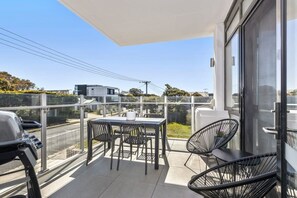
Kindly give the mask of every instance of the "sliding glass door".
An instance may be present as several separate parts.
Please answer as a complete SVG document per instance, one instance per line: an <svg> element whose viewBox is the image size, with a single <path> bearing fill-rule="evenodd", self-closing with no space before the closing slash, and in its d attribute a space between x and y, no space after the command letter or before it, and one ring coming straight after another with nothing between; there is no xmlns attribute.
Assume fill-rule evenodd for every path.
<svg viewBox="0 0 297 198"><path fill-rule="evenodd" d="M243 88L244 126L244 149L249 152L255 154L272 152L276 152L276 141L273 135L266 133L263 129L263 127L274 126L274 114L272 111L276 102L279 100L279 71L276 65L276 56L277 52L276 47L277 43L276 36L276 4L274 0L264 0L256 9L255 11L243 26L243 56L244 84Z"/></svg>
<svg viewBox="0 0 297 198"><path fill-rule="evenodd" d="M241 118L241 148L248 152L255 154L277 152L277 186L266 197L297 197L297 0L241 0L236 3L227 21L226 66L226 108L232 112L238 108ZM228 28L234 17L235 13L241 13L238 21L238 29L230 40L228 34ZM239 51L238 72L236 64L236 54L235 52ZM236 73L239 73L239 81L236 80ZM239 86L232 82L240 82ZM235 96L240 99L236 103ZM238 41L239 46L239 50L236 49Z"/></svg>
<svg viewBox="0 0 297 198"><path fill-rule="evenodd" d="M255 9L255 10L242 26L243 49L243 71L244 83L243 87L244 127L244 149L249 152L256 154L262 153L277 152L278 156L278 184L274 191L276 196L283 197L297 197L297 0L263 0Z"/></svg>

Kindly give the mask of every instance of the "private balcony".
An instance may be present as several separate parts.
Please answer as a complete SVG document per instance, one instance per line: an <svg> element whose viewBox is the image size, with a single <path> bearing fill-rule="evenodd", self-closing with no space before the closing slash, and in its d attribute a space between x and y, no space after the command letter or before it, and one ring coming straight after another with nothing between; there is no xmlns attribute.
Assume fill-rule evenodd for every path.
<svg viewBox="0 0 297 198"><path fill-rule="evenodd" d="M297 163L295 158L297 154L296 133L297 124L296 75L296 53L297 1L289 0L214 0L210 1L200 0L186 2L177 0L171 1L149 1L140 3L135 1L95 1L59 0L63 5L119 45L124 46L207 37L213 36L214 57L209 57L211 61L210 67L214 68L214 78L205 81L213 81L215 105L210 98L182 97L162 97L152 98L138 97L117 99L105 97L95 100L81 96L79 98L59 97L51 95L18 95L0 94L0 110L15 112L24 119L38 120L42 125L41 130L28 131L40 139L45 147L37 152L39 159L35 167L43 197L188 197L197 197L201 196L188 189L187 184L193 176L216 164L215 159L205 164L205 160L197 156L192 156L187 166L183 165L189 155L185 148L186 140L196 131L207 124L226 116L240 121L239 130L228 144L228 148L241 151L249 151L252 155L265 154L272 152L277 153L278 157L275 166L278 181L266 197L297 197ZM147 113L160 113L167 121L166 155L159 155L160 167L156 170L149 161L147 176L144 172L144 163L142 159L124 157L121 161L120 170L116 170L116 156L114 160L113 170L109 170L110 154L102 155L103 146L100 142L94 145L94 158L86 167L87 140L87 122L95 117L120 116L129 110L138 112L141 117ZM21 166L20 162L14 161L1 166L0 197L7 197L18 194L26 195L26 185L18 184L9 181L25 176L19 173L5 175L9 171L14 171ZM248 175L254 170L249 167L240 177ZM227 178L231 181L232 175L228 171ZM220 173L218 181L224 181ZM117 149L120 142L116 142Z"/></svg>

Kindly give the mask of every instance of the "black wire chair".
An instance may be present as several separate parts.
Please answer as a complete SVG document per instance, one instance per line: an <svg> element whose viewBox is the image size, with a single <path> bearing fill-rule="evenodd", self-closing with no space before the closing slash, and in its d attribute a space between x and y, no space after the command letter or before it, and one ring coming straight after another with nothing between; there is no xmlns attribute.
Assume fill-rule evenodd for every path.
<svg viewBox="0 0 297 198"><path fill-rule="evenodd" d="M121 117L126 117L127 116L127 112L125 112L121 114ZM139 117L139 113L137 112L135 112L136 114L135 113L136 117Z"/></svg>
<svg viewBox="0 0 297 198"><path fill-rule="evenodd" d="M132 121L130 123L124 124L120 126L121 138L119 149L118 161L117 166L117 170L119 170L120 158L121 153L123 158L124 155L123 150L123 144L125 143L130 145L130 160L132 160L132 146L135 145L137 146L137 152L136 156L138 157L139 153L139 149L140 145L144 145L145 147L145 174L147 174L147 143L150 142L151 152L151 163L153 158L152 153L152 139L151 137L147 137L146 133L146 129L145 126L136 123Z"/></svg>
<svg viewBox="0 0 297 198"><path fill-rule="evenodd" d="M163 118L165 117L161 114L155 113L147 113L149 114L144 114L144 117L149 118Z"/></svg>
<svg viewBox="0 0 297 198"><path fill-rule="evenodd" d="M287 197L290 198L297 198L297 188L295 184L296 183L295 180L296 176L295 176L296 171L287 161ZM287 144L294 149L297 149L296 145L297 145L297 130L287 129Z"/></svg>
<svg viewBox="0 0 297 198"><path fill-rule="evenodd" d="M187 142L186 146L187 150L191 153L184 165L186 166L187 163L192 155L192 154L196 154L204 156L207 158L206 167L208 162L208 157L212 155L212 150L220 148L227 144L230 141L237 131L238 127L239 124L237 120L233 119L223 119L218 121L217 121L206 126L201 129L192 135Z"/></svg>
<svg viewBox="0 0 297 198"><path fill-rule="evenodd" d="M188 188L197 193L206 197L210 197L231 198L249 198L256 197L258 198L263 197L276 185L277 179L277 162L276 153L272 153L268 154L264 154L243 158L230 162L225 163L209 169L195 176L190 180L188 184Z"/></svg>
<svg viewBox="0 0 297 198"><path fill-rule="evenodd" d="M112 127L109 123L103 122L93 121L89 121L88 124L92 131L91 135L88 140L88 155L90 155L92 148L92 140L96 140L104 143L104 157L106 153L106 143L110 143L111 145L111 156L110 169L112 169L113 157L114 148L115 144L115 140L118 138L120 138L120 135L117 135L113 133ZM88 156L86 163L88 166L89 158Z"/></svg>
<svg viewBox="0 0 297 198"><path fill-rule="evenodd" d="M286 177L288 177L287 182L287 197L290 198L297 198L297 190L295 184L295 180L294 180L295 178L291 175L290 174Z"/></svg>
<svg viewBox="0 0 297 198"><path fill-rule="evenodd" d="M165 117L161 114L153 113L147 113L149 114L144 114L144 117L147 118L163 118ZM153 128L146 128L147 137L148 136L156 137L155 136L155 129ZM160 138L162 138L163 132L162 128L160 128Z"/></svg>

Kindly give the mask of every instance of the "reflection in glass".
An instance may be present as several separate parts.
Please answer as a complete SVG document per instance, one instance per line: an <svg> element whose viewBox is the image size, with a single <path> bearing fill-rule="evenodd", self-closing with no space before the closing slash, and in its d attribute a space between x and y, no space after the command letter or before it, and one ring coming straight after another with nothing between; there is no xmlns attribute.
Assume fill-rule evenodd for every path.
<svg viewBox="0 0 297 198"><path fill-rule="evenodd" d="M287 142L286 153L291 153L291 155L286 155L286 161L288 162L287 169L288 174L287 175L288 186L287 191L288 197L296 197L297 193L297 182L296 174L297 168L296 163L293 162L296 157L297 149L297 133L291 131L297 130L297 82L296 78L297 74L297 34L296 36L297 28L297 0L287 0L287 109L289 112L287 115L287 127L292 130L287 130Z"/></svg>
<svg viewBox="0 0 297 198"><path fill-rule="evenodd" d="M229 42L226 48L226 106L233 109L234 110L238 111L239 109L239 44L238 33L236 33Z"/></svg>
<svg viewBox="0 0 297 198"><path fill-rule="evenodd" d="M244 89L245 125L245 147L246 151L256 154L271 152L276 151L276 142L272 135L267 134L263 131L263 127L270 126L274 126L274 114L270 111L274 109L274 104L277 100L278 91L277 91L276 46L276 9L275 1L263 1L249 20L244 27L244 70L245 84Z"/></svg>
<svg viewBox="0 0 297 198"><path fill-rule="evenodd" d="M244 0L242 4L242 13L244 14L247 10L253 1L254 0Z"/></svg>
<svg viewBox="0 0 297 198"><path fill-rule="evenodd" d="M240 20L240 15L238 10L234 17L230 25L227 30L227 38L229 38L235 30L237 26L238 25Z"/></svg>

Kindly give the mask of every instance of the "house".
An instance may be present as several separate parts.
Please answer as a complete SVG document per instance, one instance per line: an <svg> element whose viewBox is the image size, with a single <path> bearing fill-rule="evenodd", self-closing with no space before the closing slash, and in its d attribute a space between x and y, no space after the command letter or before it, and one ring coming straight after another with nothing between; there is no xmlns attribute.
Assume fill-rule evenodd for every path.
<svg viewBox="0 0 297 198"><path fill-rule="evenodd" d="M77 95L83 95L87 97L96 97L97 99L97 101L102 102L105 100L107 101L105 102L111 102L118 101L119 89L119 88L107 86L99 85L90 85L85 84L81 85L75 85L74 92Z"/></svg>
<svg viewBox="0 0 297 198"><path fill-rule="evenodd" d="M92 110L90 111L94 111L98 110L98 103L96 99L97 98L84 99L82 103L81 104L80 99L79 97L77 105L78 104L80 104L87 105L87 109ZM75 110L77 110L80 108L76 107L75 106Z"/></svg>

